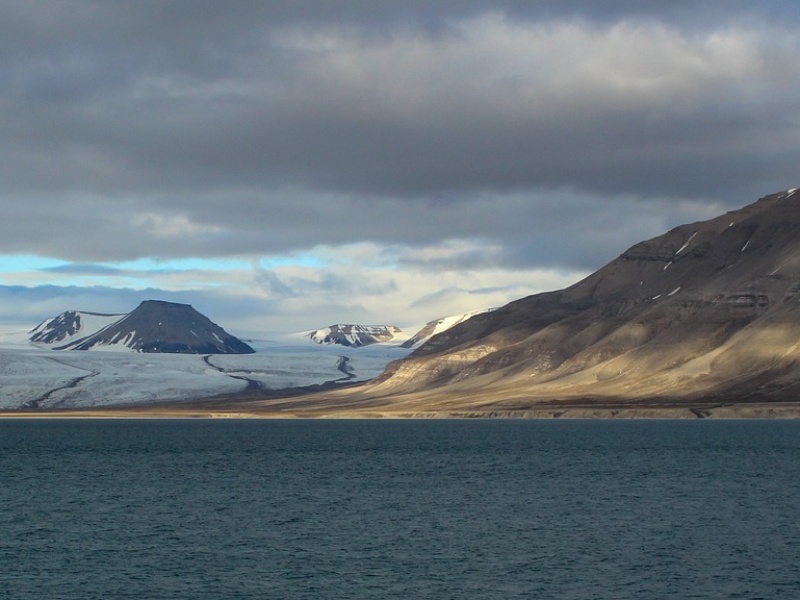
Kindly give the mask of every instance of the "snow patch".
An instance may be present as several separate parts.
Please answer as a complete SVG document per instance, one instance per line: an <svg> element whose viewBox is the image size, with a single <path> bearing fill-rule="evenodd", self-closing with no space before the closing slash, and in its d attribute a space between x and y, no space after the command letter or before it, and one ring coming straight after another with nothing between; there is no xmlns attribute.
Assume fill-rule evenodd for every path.
<svg viewBox="0 0 800 600"><path fill-rule="evenodd" d="M672 296L678 292L681 288L681 286L678 286L678 287L671 291L668 295L668 296Z"/></svg>
<svg viewBox="0 0 800 600"><path fill-rule="evenodd" d="M402 345L407 348L415 348L427 342L431 337L444 332L461 323L477 315L494 310L493 307L489 309L474 311L446 317L429 322L417 330L417 332Z"/></svg>
<svg viewBox="0 0 800 600"><path fill-rule="evenodd" d="M462 322L467 320L476 314L484 311L479 311L477 312L467 313L444 318L439 320L431 335L435 335L449 329Z"/></svg>
<svg viewBox="0 0 800 600"><path fill-rule="evenodd" d="M695 232L691 234L691 235L685 243L676 252L674 256L676 256L679 254L688 247L692 240L697 234L697 232Z"/></svg>

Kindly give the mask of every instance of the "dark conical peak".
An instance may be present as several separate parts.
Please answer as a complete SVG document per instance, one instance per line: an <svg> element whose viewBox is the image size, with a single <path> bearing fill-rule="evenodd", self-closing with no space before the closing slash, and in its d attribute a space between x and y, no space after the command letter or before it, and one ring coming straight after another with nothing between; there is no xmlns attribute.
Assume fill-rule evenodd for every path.
<svg viewBox="0 0 800 600"><path fill-rule="evenodd" d="M137 308L155 308L162 307L160 308L186 309L190 309L194 310L192 305L183 303L172 302L163 300L155 300L151 299L142 301Z"/></svg>
<svg viewBox="0 0 800 600"><path fill-rule="evenodd" d="M188 304L177 303L160 300L145 300L134 310L112 325L70 347L79 350L84 350L106 346L124 346L140 352L151 353L178 353L201 354L232 353L254 353L250 346L230 334Z"/></svg>
<svg viewBox="0 0 800 600"><path fill-rule="evenodd" d="M191 325L199 322L205 324L211 322L189 304L178 303L161 300L144 300L124 319L129 323L144 324L148 326L172 327L178 324L182 325Z"/></svg>

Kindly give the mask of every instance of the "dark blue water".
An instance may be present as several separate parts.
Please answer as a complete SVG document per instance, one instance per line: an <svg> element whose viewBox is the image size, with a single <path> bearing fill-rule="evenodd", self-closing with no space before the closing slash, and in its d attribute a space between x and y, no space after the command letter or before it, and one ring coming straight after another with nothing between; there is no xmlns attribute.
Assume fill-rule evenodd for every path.
<svg viewBox="0 0 800 600"><path fill-rule="evenodd" d="M0 598L26 599L392 599L637 599L800 598L800 422L355 421L0 421Z"/></svg>

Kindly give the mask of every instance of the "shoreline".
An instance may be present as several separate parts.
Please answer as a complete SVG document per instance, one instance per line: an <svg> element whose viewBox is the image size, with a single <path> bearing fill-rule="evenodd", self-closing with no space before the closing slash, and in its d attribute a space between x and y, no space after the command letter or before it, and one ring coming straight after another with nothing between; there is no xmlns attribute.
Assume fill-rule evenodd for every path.
<svg viewBox="0 0 800 600"><path fill-rule="evenodd" d="M326 410L316 407L305 410L295 407L286 410L264 409L242 406L162 406L47 410L0 410L0 419L228 419L313 420L356 419L406 420L458 419L463 420L492 420L501 419L534 420L574 419L589 420L800 420L800 402L772 403L753 402L723 405L714 407L629 405L625 407L614 406L546 407L510 410L494 409L408 410L374 409L338 409Z"/></svg>

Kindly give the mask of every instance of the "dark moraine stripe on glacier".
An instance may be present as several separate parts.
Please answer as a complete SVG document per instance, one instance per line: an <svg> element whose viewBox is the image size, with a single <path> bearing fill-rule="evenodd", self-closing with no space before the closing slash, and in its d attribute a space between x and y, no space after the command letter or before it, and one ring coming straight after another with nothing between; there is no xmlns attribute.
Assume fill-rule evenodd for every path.
<svg viewBox="0 0 800 600"><path fill-rule="evenodd" d="M796 511L800 479L800 422L229 421L0 420L0 596L17 600L106 598L115 600L168 599L449 599L583 599L800 598L800 531Z"/></svg>

